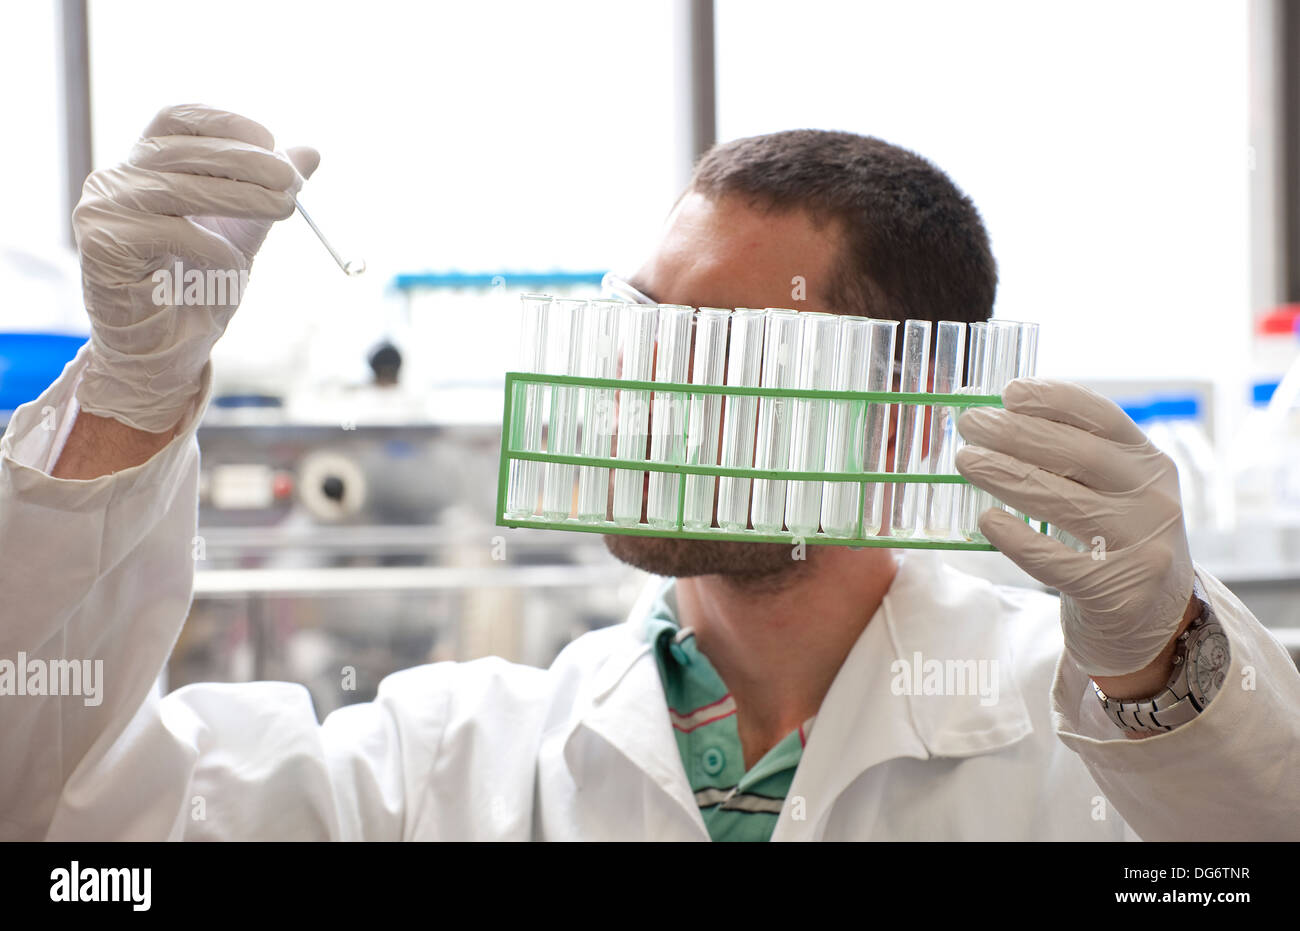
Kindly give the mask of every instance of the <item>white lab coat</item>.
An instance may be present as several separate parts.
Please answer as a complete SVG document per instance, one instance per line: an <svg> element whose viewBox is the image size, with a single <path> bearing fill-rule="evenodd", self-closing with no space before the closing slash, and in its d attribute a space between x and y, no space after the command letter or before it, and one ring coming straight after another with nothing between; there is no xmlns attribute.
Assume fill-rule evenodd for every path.
<svg viewBox="0 0 1300 931"><path fill-rule="evenodd" d="M59 481L46 474L76 409L70 398L84 355L39 399L17 411L0 447L0 657L103 659L104 702L88 708L81 698L0 697L0 837L7 839L612 839L707 840L679 755L654 659L642 636L645 600L626 623L587 634L568 646L548 671L493 659L415 667L385 679L374 702L339 709L319 725L305 688L281 683L194 685L160 697L153 688L186 616L191 596L198 468L194 410L182 434L143 466L86 482ZM930 553L906 551L892 587L843 664L821 707L772 839L1300 839L1300 676L1285 651L1231 593L1201 569L1200 576L1231 641L1232 661L1225 688L1201 717L1170 733L1140 741L1126 741L1102 714L1085 678L1061 657L1057 599L960 574ZM891 661L922 658L998 660L998 702L982 703L979 696L895 695Z"/></svg>

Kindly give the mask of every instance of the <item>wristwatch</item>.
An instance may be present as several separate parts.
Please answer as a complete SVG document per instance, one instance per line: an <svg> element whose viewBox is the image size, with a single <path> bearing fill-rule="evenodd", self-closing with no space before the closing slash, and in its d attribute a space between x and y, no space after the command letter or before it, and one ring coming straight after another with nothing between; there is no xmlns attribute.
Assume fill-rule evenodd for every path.
<svg viewBox="0 0 1300 931"><path fill-rule="evenodd" d="M1200 604L1201 612L1178 638L1173 661L1173 673L1167 685L1156 696L1142 700L1122 700L1109 698L1094 681L1093 688L1105 711L1114 723L1122 729L1132 731L1168 731L1191 720L1201 713L1221 688L1228 670L1230 658L1228 637L1216 619L1197 577L1194 581L1194 595Z"/></svg>

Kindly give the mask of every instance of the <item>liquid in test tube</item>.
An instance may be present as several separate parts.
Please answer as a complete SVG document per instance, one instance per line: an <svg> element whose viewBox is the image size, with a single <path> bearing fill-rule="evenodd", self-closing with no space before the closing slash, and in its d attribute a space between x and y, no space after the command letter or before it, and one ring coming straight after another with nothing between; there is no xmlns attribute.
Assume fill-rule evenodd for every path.
<svg viewBox="0 0 1300 931"><path fill-rule="evenodd" d="M612 300L593 300L588 305L583 333L584 374L589 377L611 379L616 375L618 326L622 304ZM581 454L586 457L607 457L611 456L615 413L615 391L609 388L586 388L584 393ZM601 523L605 521L608 508L610 469L585 465L579 469L579 491L578 520L583 523Z"/></svg>
<svg viewBox="0 0 1300 931"><path fill-rule="evenodd" d="M937 325L933 378L933 393L950 394L958 392L961 386L961 368L964 357L966 326L963 322L941 321ZM947 405L936 405L931 408L929 454L929 473L937 475L955 473L954 458L956 441L955 419L962 409ZM955 503L958 499L957 485L936 483L925 486L924 531L929 538L946 539L954 533Z"/></svg>
<svg viewBox="0 0 1300 931"><path fill-rule="evenodd" d="M548 329L548 362L550 374L575 376L580 374L582 354L582 332L587 302L580 300L555 300L552 305ZM571 456L577 453L579 388L572 386L552 385L547 440L548 453ZM548 462L543 497L543 515L546 520L556 521L567 520L573 512L575 465Z"/></svg>
<svg viewBox="0 0 1300 931"><path fill-rule="evenodd" d="M542 452L545 386L536 384L515 384L512 407L510 447L518 451ZM548 314L552 301L547 295L523 294L521 300L519 369L524 372L543 373L546 367L546 338ZM510 465L505 516L514 519L525 519L533 516L538 506L543 474L543 463L525 460L511 460Z"/></svg>
<svg viewBox="0 0 1300 931"><path fill-rule="evenodd" d="M791 389L797 385L801 330L799 315L793 310L770 308L766 312L766 327L761 381L763 387ZM758 409L758 422L754 468L766 470L787 470L789 464L793 406L789 398L761 397ZM763 534L779 533L783 528L786 493L786 480L754 479L751 509L751 522L756 532Z"/></svg>
<svg viewBox="0 0 1300 931"><path fill-rule="evenodd" d="M730 387L759 387L765 323L764 310L741 308L732 313L727 354L726 385ZM723 414L721 465L730 468L751 468L753 464L758 397L736 395L726 397ZM748 527L752 479L721 476L718 483L718 525L729 533L743 531Z"/></svg>
<svg viewBox="0 0 1300 931"><path fill-rule="evenodd" d="M807 312L798 314L802 325L800 361L797 376L797 388L829 391L834 385L836 357L840 327L840 318L829 314ZM822 471L825 466L829 401L821 399L794 399L793 405L792 443L788 468L793 471ZM784 521L790 533L805 538L818 532L820 521L823 481L794 481L789 482Z"/></svg>
<svg viewBox="0 0 1300 931"><path fill-rule="evenodd" d="M730 310L717 308L700 308L695 317L695 329L692 383L715 386L722 385L725 366ZM723 402L723 396L715 394L694 394L691 401L687 438L687 463L694 465L717 465ZM686 496L684 514L684 528L691 530L709 529L713 522L713 504L717 478L706 475L688 475L686 479Z"/></svg>
<svg viewBox="0 0 1300 931"><path fill-rule="evenodd" d="M620 379L634 381L650 381L652 373L655 325L658 308L654 305L624 304L622 308L619 339L621 356ZM620 389L618 400L618 433L616 439L616 459L624 461L645 462L647 452L650 391L635 389ZM615 468L613 520L624 527L641 523L645 469Z"/></svg>
<svg viewBox="0 0 1300 931"><path fill-rule="evenodd" d="M906 320L904 330L900 392L925 392L927 383L931 322L927 320ZM922 450L925 407L914 403L901 403L899 407L895 448L895 473L915 473L922 471ZM910 537L918 531L920 522L920 506L924 499L924 487L914 483L897 483L892 498L891 534L896 537Z"/></svg>
<svg viewBox="0 0 1300 931"><path fill-rule="evenodd" d="M680 305L660 305L655 368L655 382L686 384L688 379L693 308ZM689 396L678 392L655 391L651 412L651 461L658 463L685 464L686 432ZM652 471L649 478L648 521L652 526L661 529L676 528L683 475L671 472Z"/></svg>
<svg viewBox="0 0 1300 931"><path fill-rule="evenodd" d="M865 471L863 464L866 402L846 400L830 401L826 458L825 467L827 471L853 473ZM867 391L869 356L872 334L871 321L863 316L841 316L833 389L843 391ZM854 537L858 531L861 511L861 484L856 482L828 482L823 489L821 517L822 530L827 535L842 538Z"/></svg>

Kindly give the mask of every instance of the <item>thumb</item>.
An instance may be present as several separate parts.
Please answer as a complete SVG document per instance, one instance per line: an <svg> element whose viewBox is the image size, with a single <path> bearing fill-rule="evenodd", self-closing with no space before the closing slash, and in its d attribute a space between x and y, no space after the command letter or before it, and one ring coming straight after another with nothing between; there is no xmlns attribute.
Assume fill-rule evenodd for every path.
<svg viewBox="0 0 1300 931"><path fill-rule="evenodd" d="M286 149L284 153L290 160L304 180L309 179L318 167L320 160L320 153L312 147L304 146L299 146Z"/></svg>

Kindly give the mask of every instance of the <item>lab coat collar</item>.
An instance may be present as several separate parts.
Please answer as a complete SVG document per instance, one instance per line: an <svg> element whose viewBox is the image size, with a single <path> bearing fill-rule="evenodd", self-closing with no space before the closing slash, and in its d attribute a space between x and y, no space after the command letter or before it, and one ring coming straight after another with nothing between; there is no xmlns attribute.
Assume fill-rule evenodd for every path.
<svg viewBox="0 0 1300 931"><path fill-rule="evenodd" d="M1012 656L1003 626L1006 612L993 585L952 569L937 555L919 549L898 552L899 570L882 603L854 645L824 699L786 799L803 798L805 819L795 820L783 813L772 839L821 837L826 818L838 797L857 778L876 765L897 758L967 757L992 752L1020 741L1032 731L1029 714L1012 672ZM924 694L926 661L971 661L997 677L997 701L976 694Z"/></svg>
<svg viewBox="0 0 1300 931"><path fill-rule="evenodd" d="M1012 656L1002 627L1006 611L993 585L954 570L933 553L911 549L900 554L898 572L880 606L855 643L827 691L787 798L803 798L805 819L796 821L783 814L773 838L821 836L825 818L839 795L864 772L894 758L966 757L991 752L1018 742L1032 731L1027 708L1012 672ZM616 748L691 814L701 831L704 827L676 745L656 664L644 634L651 606L660 595L675 609L675 591L670 582L657 578L642 592L612 650L592 676L565 742L564 756L576 783L583 783L574 742L586 730ZM970 688L970 694L924 694L924 663L929 660L984 663L997 677L997 701Z"/></svg>
<svg viewBox="0 0 1300 931"><path fill-rule="evenodd" d="M620 752L681 807L703 840L709 837L679 754L668 713L666 696L650 644L645 641L645 626L654 598L663 588L665 580L658 579L644 591L621 629L615 646L589 680L585 695L580 695L563 746L563 756L576 785L580 788L591 774L584 771L578 742L587 734L594 735Z"/></svg>

